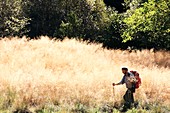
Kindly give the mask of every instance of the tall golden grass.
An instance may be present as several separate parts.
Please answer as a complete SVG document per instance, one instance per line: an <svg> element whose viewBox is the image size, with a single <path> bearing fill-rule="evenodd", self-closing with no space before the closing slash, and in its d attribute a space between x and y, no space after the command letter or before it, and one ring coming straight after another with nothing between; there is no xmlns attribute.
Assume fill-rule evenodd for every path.
<svg viewBox="0 0 170 113"><path fill-rule="evenodd" d="M112 82L119 82L123 76L121 72L121 66L128 66L130 70L136 70L139 72L142 79L142 85L136 92L135 99L140 101L142 105L146 103L158 102L169 107L170 101L170 53L161 51L155 53L151 50L147 50L132 52L117 50L111 50L103 49L101 45L93 44L88 44L85 42L81 42L74 40L65 39L64 41L59 41L51 40L47 37L42 37L37 40L28 40L25 38L20 39L15 37L11 39L1 39L0 42L0 107L10 107L17 108L25 106L41 106L52 103L52 104L66 106L73 106L79 102L88 106L96 106L107 103L115 104L119 104L126 89L124 85L115 87L114 92L113 91Z"/></svg>

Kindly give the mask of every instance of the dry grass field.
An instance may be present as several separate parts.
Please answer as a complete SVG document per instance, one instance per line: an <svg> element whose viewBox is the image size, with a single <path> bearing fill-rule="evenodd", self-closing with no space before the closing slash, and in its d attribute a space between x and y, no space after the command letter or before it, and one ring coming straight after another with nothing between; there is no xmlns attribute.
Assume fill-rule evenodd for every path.
<svg viewBox="0 0 170 113"><path fill-rule="evenodd" d="M139 72L142 79L142 86L136 91L135 100L140 101L140 106L144 108L144 106L149 104L165 106L170 108L170 52L159 51L155 53L151 50L135 51L131 52L119 50L111 50L103 49L101 45L93 44L87 44L87 43L74 40L65 39L64 41L59 41L51 40L47 37L42 37L37 40L27 40L26 38L18 39L20 38L4 39L0 39L0 110L8 110L5 112L11 112L18 109L28 108L31 112L32 111L49 106L55 111L62 111L59 109L72 109L83 106L94 108L107 105L119 106L122 101L122 96L126 90L125 86L116 86L113 91L112 83L120 81L122 77L121 68L123 66L128 66L130 70L136 70Z"/></svg>

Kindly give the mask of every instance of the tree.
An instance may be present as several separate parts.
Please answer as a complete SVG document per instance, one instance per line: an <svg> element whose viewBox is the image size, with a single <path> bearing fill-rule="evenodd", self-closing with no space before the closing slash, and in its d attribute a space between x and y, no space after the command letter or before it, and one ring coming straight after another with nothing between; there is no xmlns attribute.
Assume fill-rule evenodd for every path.
<svg viewBox="0 0 170 113"><path fill-rule="evenodd" d="M143 43L139 45L146 47L144 48L154 48L159 49L163 48L170 49L170 16L169 18L170 13L169 2L165 0L148 0L148 2L145 2L142 7L136 9L133 14L128 17L124 19L125 25L126 23L126 28L125 28L123 33L122 34L123 39L124 37L124 42L126 42L130 40L137 40L136 43L138 40L138 45L140 41L140 43Z"/></svg>
<svg viewBox="0 0 170 113"><path fill-rule="evenodd" d="M29 19L24 13L23 9L22 9L26 3L27 2L22 2L22 0L14 0L16 1L10 0L0 0L0 35L1 37L10 36L8 35L13 36L21 36L27 32L29 31L26 28L25 30L25 26L29 24L29 22L28 24Z"/></svg>
<svg viewBox="0 0 170 113"><path fill-rule="evenodd" d="M90 7L86 0L80 0L82 1L76 0L63 0L63 1L60 5L62 4L62 8L64 13L64 18L60 20L61 22L60 26L56 28L54 35L54 36L61 37L66 37L66 36L71 38L72 37L81 37L81 38L85 37L87 30L90 29L92 30L92 26L93 27L90 15ZM89 33L90 35L90 32Z"/></svg>
<svg viewBox="0 0 170 113"><path fill-rule="evenodd" d="M30 23L27 27L31 31L27 34L31 37L35 37L43 35L52 36L57 26L58 28L61 23L61 21L64 17L65 11L64 13L63 6L63 0L26 0L30 2L29 3L27 6L27 9L25 9L26 14L31 18Z"/></svg>
<svg viewBox="0 0 170 113"><path fill-rule="evenodd" d="M70 0L72 1L66 2L64 10L67 13L62 21L62 22L59 29L57 27L54 35L58 37L59 36L66 37L64 36L73 37L78 37L84 39L82 40L97 41L101 39L98 39L102 36L101 32L111 23L110 17L113 12L111 11L114 11L110 9L110 11L107 9L103 1L101 0L92 1L88 2L87 0Z"/></svg>

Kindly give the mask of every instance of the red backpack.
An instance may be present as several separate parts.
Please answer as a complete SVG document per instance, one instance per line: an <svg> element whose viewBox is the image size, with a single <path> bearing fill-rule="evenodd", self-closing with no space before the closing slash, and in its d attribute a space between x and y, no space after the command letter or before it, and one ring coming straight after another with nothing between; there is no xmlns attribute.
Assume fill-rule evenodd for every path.
<svg viewBox="0 0 170 113"><path fill-rule="evenodd" d="M138 72L136 71L129 71L133 74L134 74L135 77L137 81L135 84L135 88L139 88L141 84L141 79Z"/></svg>

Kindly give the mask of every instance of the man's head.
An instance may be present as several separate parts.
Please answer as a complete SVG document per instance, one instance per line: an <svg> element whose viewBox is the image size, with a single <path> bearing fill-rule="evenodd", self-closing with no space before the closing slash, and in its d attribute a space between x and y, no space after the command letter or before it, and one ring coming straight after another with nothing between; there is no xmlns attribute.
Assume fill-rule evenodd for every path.
<svg viewBox="0 0 170 113"><path fill-rule="evenodd" d="M126 67L122 67L122 73L125 74L128 72L128 68Z"/></svg>

